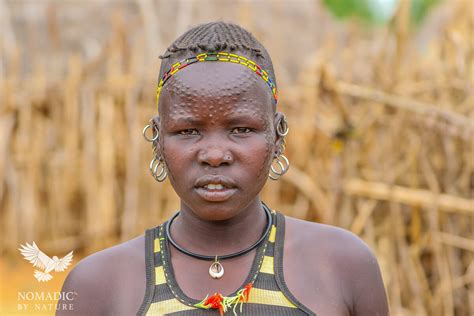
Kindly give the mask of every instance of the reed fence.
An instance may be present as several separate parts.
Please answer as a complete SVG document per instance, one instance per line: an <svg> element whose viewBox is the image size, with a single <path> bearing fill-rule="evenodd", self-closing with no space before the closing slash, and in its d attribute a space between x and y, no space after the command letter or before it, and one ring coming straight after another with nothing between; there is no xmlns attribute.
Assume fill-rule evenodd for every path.
<svg viewBox="0 0 474 316"><path fill-rule="evenodd" d="M262 40L274 58L281 94L278 108L286 113L290 127L286 152L292 167L281 181L268 183L261 196L268 204L288 215L343 227L361 236L374 250L379 260L389 297L392 315L474 315L474 49L473 42L474 16L473 1L445 1L435 9L422 28L415 29L409 22L409 1L401 1L396 17L388 26L373 29L354 22L336 23L316 1L258 1L220 2L198 1L79 2L0 2L2 25L0 77L0 254L5 257L14 255L20 243L34 240L47 251L58 253L74 250L85 255L135 236L167 219L178 207L178 199L169 183L157 184L148 173L151 149L141 136L141 129L155 113L154 90L159 64L157 57L175 37L192 24L222 18L240 23Z"/></svg>

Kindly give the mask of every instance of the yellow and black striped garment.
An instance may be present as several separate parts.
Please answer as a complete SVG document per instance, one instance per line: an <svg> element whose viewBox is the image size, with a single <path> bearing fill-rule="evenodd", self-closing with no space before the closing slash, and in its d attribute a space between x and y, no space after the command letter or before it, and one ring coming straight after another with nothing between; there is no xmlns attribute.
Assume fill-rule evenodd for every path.
<svg viewBox="0 0 474 316"><path fill-rule="evenodd" d="M259 246L249 274L241 288L246 284L253 281L253 287L250 291L248 302L244 303L240 314L240 306L236 309L238 315L259 315L277 316L316 315L304 306L290 293L283 277L283 264L284 216L280 213L272 211L273 225L267 239ZM146 270L147 286L144 300L137 315L164 315L183 316L206 315L219 315L219 311L215 309L203 309L192 306L200 302L185 295L176 283L170 263L169 247L164 230L166 223L147 231L145 235L146 251ZM234 311L226 311L226 315L234 315Z"/></svg>

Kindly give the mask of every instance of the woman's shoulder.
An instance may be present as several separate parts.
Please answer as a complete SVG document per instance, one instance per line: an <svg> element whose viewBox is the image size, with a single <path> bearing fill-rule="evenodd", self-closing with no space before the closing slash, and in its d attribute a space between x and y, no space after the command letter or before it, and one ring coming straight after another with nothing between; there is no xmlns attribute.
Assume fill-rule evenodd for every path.
<svg viewBox="0 0 474 316"><path fill-rule="evenodd" d="M94 274L98 276L105 276L112 274L121 272L120 269L138 262L144 262L144 257L145 243L143 234L135 238L102 250L92 254L82 259L71 271L67 278L79 275L90 276Z"/></svg>
<svg viewBox="0 0 474 316"><path fill-rule="evenodd" d="M109 311L115 308L119 308L120 300L123 296L122 292L137 293L137 299L131 299L132 304L139 306L143 297L136 292L145 292L145 241L144 234L135 238L106 249L99 251L84 258L70 271L63 285L62 292L73 292L77 293L74 305L74 310L80 314L99 313L102 311Z"/></svg>
<svg viewBox="0 0 474 316"><path fill-rule="evenodd" d="M307 284L324 284L323 288L329 289L334 288L334 293L339 293L350 310L357 315L388 315L384 288L378 263L373 251L361 238L349 231L338 227L296 219L291 217L285 217L286 226L285 233L285 256L289 254L288 260L294 265L299 261L307 263L298 267L304 270L305 278L314 276L315 280L300 280L301 282L314 281Z"/></svg>
<svg viewBox="0 0 474 316"><path fill-rule="evenodd" d="M356 259L366 257L374 258L374 254L367 244L359 237L353 233L340 227L302 220L296 218L285 216L286 228L286 235L285 242L289 242L301 245L308 245L304 251L313 251L321 254L323 251L325 255L329 255L334 260L346 259L349 257Z"/></svg>

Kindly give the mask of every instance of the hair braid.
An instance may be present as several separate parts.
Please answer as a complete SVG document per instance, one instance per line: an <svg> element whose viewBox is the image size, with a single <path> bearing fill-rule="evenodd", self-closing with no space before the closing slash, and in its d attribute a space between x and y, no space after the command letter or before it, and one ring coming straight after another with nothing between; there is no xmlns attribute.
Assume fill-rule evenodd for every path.
<svg viewBox="0 0 474 316"><path fill-rule="evenodd" d="M272 80L277 85L272 62L268 53L262 44L249 32L240 26L232 23L220 22L207 23L195 26L177 38L166 50L164 54L160 56L162 60L159 76L160 79L166 70L170 68L173 63L182 59L205 52L215 52L222 51L242 53L254 61L267 71Z"/></svg>

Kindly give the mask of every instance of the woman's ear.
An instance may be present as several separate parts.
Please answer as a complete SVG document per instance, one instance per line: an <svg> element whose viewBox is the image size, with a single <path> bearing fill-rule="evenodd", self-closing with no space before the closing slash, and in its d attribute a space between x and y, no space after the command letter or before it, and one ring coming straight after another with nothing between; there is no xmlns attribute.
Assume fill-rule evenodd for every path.
<svg viewBox="0 0 474 316"><path fill-rule="evenodd" d="M159 115L157 115L152 118L152 122L153 138L156 139L153 143L154 148L156 148L155 152L156 156L161 157L162 157L162 153L161 148L162 148L161 144L160 129L160 119Z"/></svg>
<svg viewBox="0 0 474 316"><path fill-rule="evenodd" d="M287 130L286 119L285 115L281 112L276 112L274 116L274 120L275 140L274 149L273 153L275 157L279 156L283 151L284 142L284 138L285 136L278 131L282 131L282 128Z"/></svg>

